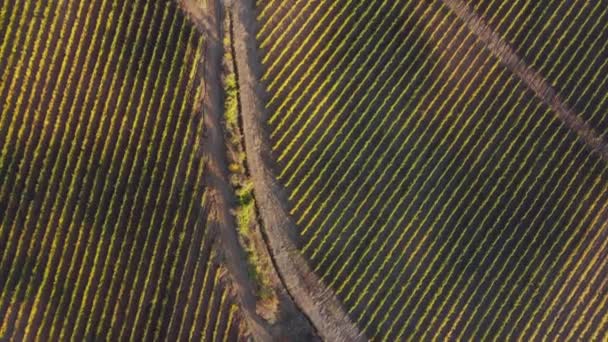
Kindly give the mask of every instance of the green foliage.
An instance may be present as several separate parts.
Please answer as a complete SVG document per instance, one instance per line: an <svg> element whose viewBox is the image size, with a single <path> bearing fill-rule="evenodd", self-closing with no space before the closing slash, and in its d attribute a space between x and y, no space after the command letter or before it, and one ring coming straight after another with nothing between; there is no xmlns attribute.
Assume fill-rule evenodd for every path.
<svg viewBox="0 0 608 342"><path fill-rule="evenodd" d="M2 8L4 9L0 9L0 25L3 25L6 19L6 9Z"/></svg>
<svg viewBox="0 0 608 342"><path fill-rule="evenodd" d="M235 75L232 73L225 78L224 85L225 97L224 110L226 122L228 126L232 128L238 126L238 88L236 79Z"/></svg>
<svg viewBox="0 0 608 342"><path fill-rule="evenodd" d="M248 264L248 272L251 279L253 279L257 287L257 295L263 301L273 301L275 294L270 285L270 280L262 262L260 259L259 252L256 248L251 229L252 219L256 217L255 208L255 202L253 194L253 183L249 181L244 181L236 191L237 201L238 205L235 211L235 218L237 222L238 231L244 243Z"/></svg>
<svg viewBox="0 0 608 342"><path fill-rule="evenodd" d="M6 324L0 324L0 340L4 340L6 338L7 328L8 328Z"/></svg>
<svg viewBox="0 0 608 342"><path fill-rule="evenodd" d="M249 229L250 223L250 218L255 215L253 195L253 191L252 186L250 182L245 182L240 188L236 190L236 193L238 205L236 212L236 217L238 229L241 234L245 235L245 238L249 239L250 230Z"/></svg>

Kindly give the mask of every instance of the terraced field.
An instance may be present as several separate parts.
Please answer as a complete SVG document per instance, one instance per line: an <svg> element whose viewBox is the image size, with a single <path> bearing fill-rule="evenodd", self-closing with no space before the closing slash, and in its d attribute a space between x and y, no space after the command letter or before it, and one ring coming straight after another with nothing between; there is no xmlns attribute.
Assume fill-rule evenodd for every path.
<svg viewBox="0 0 608 342"><path fill-rule="evenodd" d="M205 198L204 163L200 149L202 136L201 99L201 63L203 38L172 1L102 1L0 1L0 210L0 339L57 341L70 339L141 340L240 340L243 320L216 254L217 244Z"/></svg>
<svg viewBox="0 0 608 342"><path fill-rule="evenodd" d="M264 80L268 93L269 124L279 181L287 188L293 217L299 225L302 251L321 278L335 291L352 318L369 338L387 340L520 338L524 340L557 339L604 340L608 333L608 169L606 163L521 79L513 73L443 0L349 1L258 0L258 42L264 54ZM606 3L579 1L489 1L471 2L472 8L525 62L547 79L567 105L604 138L606 127Z"/></svg>

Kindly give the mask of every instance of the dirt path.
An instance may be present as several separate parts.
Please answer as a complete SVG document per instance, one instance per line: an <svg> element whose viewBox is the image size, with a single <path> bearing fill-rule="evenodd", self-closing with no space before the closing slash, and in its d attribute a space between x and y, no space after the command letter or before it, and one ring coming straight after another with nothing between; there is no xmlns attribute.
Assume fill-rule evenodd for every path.
<svg viewBox="0 0 608 342"><path fill-rule="evenodd" d="M267 134L264 129L267 115L261 100L264 92L258 81L261 74L260 58L255 40L256 26L254 0L238 0L233 3L235 45L242 109L242 115L248 164L254 185L254 192L265 230L265 238L282 279L299 308L309 317L321 337L327 341L362 341L366 339L350 320L332 291L322 284L297 249L294 242L297 238L296 227L288 216L284 204L287 199L280 185L275 182L272 170L273 160Z"/></svg>
<svg viewBox="0 0 608 342"><path fill-rule="evenodd" d="M220 84L220 69L222 54L222 47L219 35L220 23L216 20L220 15L219 9L215 5L215 0L205 0L206 9L214 14L205 16L201 9L185 1L181 3L203 20L198 21L199 28L204 34L204 64L203 73L204 83L203 110L205 130L205 135L203 143L203 152L207 161L206 167L210 212L210 223L216 227L209 227L219 234L222 248L221 253L224 259L224 264L233 278L233 287L239 297L242 309L248 321L248 325L253 336L256 340L265 341L272 340L265 322L256 313L256 300L254 286L248 276L246 266L246 258L238 243L238 238L235 230L236 224L230 212L232 197L232 191L227 181L226 157L220 118L222 111L222 98Z"/></svg>
<svg viewBox="0 0 608 342"><path fill-rule="evenodd" d="M505 41L501 38L465 3L461 0L442 0L444 4L450 8L459 18L465 22L467 26L486 46L495 56L515 74L541 99L552 108L553 111L562 122L579 136L592 150L600 155L604 160L608 161L608 146L594 129L581 119L581 117L566 105L557 93L541 74L525 63Z"/></svg>
<svg viewBox="0 0 608 342"><path fill-rule="evenodd" d="M219 234L225 265L233 280L232 286L236 292L253 338L257 341L274 341L278 340L297 341L309 341L315 339L316 333L306 317L298 310L285 289L281 287L277 273L269 275L274 281L279 301L279 310L277 321L271 324L263 319L257 312L257 301L255 285L249 276L247 258L239 242L235 219L230 212L236 201L229 179L228 162L225 139L222 126L223 102L221 76L221 66L223 54L222 10L223 6L220 0L178 0L180 4L204 35L205 42L204 63L204 71L205 93L203 99L203 109L205 129L205 137L203 143L203 150L207 163L207 183L209 194L209 204L213 229Z"/></svg>

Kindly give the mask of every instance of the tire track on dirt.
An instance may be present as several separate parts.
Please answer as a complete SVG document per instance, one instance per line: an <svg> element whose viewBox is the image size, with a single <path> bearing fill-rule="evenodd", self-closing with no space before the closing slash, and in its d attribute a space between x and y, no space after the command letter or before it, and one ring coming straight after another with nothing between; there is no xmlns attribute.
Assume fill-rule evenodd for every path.
<svg viewBox="0 0 608 342"><path fill-rule="evenodd" d="M265 321L258 311L255 284L248 274L248 263L246 255L239 242L236 222L231 212L236 202L232 187L229 182L228 161L225 138L222 125L223 109L223 92L221 78L224 33L222 26L223 11L224 7L221 0L178 0L179 4L204 36L204 81L203 110L205 129L202 149L206 159L206 167L211 223L215 232L219 234L225 265L229 271L234 289L237 293L241 307L247 319L250 332L256 341L274 341L278 340L299 341L308 341L315 340L316 333L303 313L296 308L286 289L282 288L279 280L274 281L279 298L279 316L275 322ZM278 278L278 275L270 274L270 278Z"/></svg>
<svg viewBox="0 0 608 342"><path fill-rule="evenodd" d="M541 99L551 108L556 115L568 128L574 132L596 153L607 162L608 160L608 146L601 136L576 113L568 107L548 81L537 71L525 63L507 43L484 22L469 6L461 0L440 0L463 21L472 33L476 35L480 41L484 43L487 49L494 55L510 70L516 75Z"/></svg>
<svg viewBox="0 0 608 342"><path fill-rule="evenodd" d="M253 0L238 0L233 2L235 46L245 141L247 160L254 186L254 191L265 233L265 238L278 272L292 297L300 309L306 314L317 330L321 338L328 341L364 341L365 337L347 315L337 298L318 278L296 247L297 236L295 225L288 215L284 205L288 201L281 186L275 182L272 170L273 160L268 136L264 130L267 114L261 101L264 91L258 80L261 73L261 59L257 52L257 44L255 40L256 20Z"/></svg>
<svg viewBox="0 0 608 342"><path fill-rule="evenodd" d="M254 287L247 274L246 267L246 258L238 243L238 239L235 228L236 223L230 212L232 196L232 192L227 180L226 160L222 130L220 120L222 113L222 98L220 86L220 76L222 52L221 37L221 28L219 20L220 10L216 5L216 0L204 0L206 13L200 8L189 2L179 0L180 5L192 16L199 18L195 23L204 36L203 73L204 90L202 107L204 124L204 133L202 150L206 161L205 169L209 194L210 220L211 227L219 236L222 247L221 254L225 265L233 279L232 286L240 301L241 308L247 319L250 332L256 340L264 341L271 340L271 336L265 323L256 313L256 301Z"/></svg>

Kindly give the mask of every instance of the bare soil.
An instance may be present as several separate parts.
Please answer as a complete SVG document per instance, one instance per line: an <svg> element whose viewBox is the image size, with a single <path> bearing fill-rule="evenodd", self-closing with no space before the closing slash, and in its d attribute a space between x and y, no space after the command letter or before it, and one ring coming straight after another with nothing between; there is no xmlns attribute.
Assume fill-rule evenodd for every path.
<svg viewBox="0 0 608 342"><path fill-rule="evenodd" d="M203 106L205 135L203 143L203 149L206 160L207 183L209 194L210 215L214 230L219 233L219 237L223 248L221 252L223 258L233 280L233 287L239 297L242 309L248 319L248 324L253 335L259 340L270 340L270 335L264 323L255 313L256 302L253 287L243 266L246 261L238 243L237 236L234 229L225 229L235 227L234 219L229 212L232 195L227 179L226 161L223 138L220 122L222 107L220 83L221 41L219 34L220 23L217 19L220 13L215 0L210 0L205 3L205 8L201 8L191 1L179 1L182 5L192 16L196 17L199 28L204 34L204 87Z"/></svg>
<svg viewBox="0 0 608 342"><path fill-rule="evenodd" d="M211 210L210 215L223 247L221 253L233 282L233 287L238 296L252 336L257 341L308 341L317 339L316 333L306 317L294 304L289 294L283 287L276 272L270 275L279 298L279 313L276 321L271 323L263 319L264 313L257 300L255 286L248 274L248 266L245 253L239 244L235 220L231 213L236 201L229 180L228 162L225 139L222 128L223 104L222 97L221 68L223 48L222 15L223 4L218 0L197 1L193 0L179 0L180 4L204 35L205 44L204 61L204 73L205 91L203 99L205 133L203 148L207 163L206 171ZM270 253L266 250L260 253L270 259Z"/></svg>
<svg viewBox="0 0 608 342"><path fill-rule="evenodd" d="M235 45L244 131L248 164L254 185L254 190L264 229L265 238L280 276L297 305L308 317L317 330L320 337L328 341L360 341L366 339L350 320L332 291L323 285L298 250L295 243L297 239L296 228L288 214L285 205L287 201L284 191L275 181L273 170L274 164L267 132L264 130L267 117L262 101L265 92L259 81L262 69L255 39L256 26L254 2L250 0L233 2Z"/></svg>

